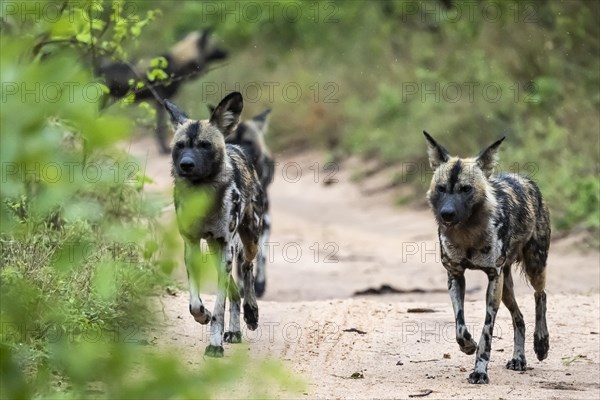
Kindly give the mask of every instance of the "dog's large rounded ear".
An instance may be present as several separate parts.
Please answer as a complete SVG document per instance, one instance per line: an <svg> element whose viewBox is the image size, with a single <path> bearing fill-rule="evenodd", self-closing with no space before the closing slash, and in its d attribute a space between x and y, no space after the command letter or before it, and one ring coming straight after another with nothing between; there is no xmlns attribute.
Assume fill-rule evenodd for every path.
<svg viewBox="0 0 600 400"><path fill-rule="evenodd" d="M200 31L200 37L198 41L198 48L203 57L207 60L221 60L227 58L228 54L226 50L219 48L214 40L211 39L213 30L212 28L208 28Z"/></svg>
<svg viewBox="0 0 600 400"><path fill-rule="evenodd" d="M243 107L243 100L242 95L238 92L232 92L223 99L214 110L209 121L214 125L226 136L232 132L237 126Z"/></svg>
<svg viewBox="0 0 600 400"><path fill-rule="evenodd" d="M433 170L437 169L440 165L448 161L450 157L448 151L444 147L440 145L425 131L423 131L428 143L428 151L429 161L430 165Z"/></svg>
<svg viewBox="0 0 600 400"><path fill-rule="evenodd" d="M200 41L199 39L200 48L204 49L208 47L209 42L213 29L209 27L200 31Z"/></svg>
<svg viewBox="0 0 600 400"><path fill-rule="evenodd" d="M499 147L505 138L503 137L498 140L488 147L480 152L476 159L478 165L487 177L491 175L496 165L498 160L498 156L497 154Z"/></svg>
<svg viewBox="0 0 600 400"><path fill-rule="evenodd" d="M166 99L164 101L164 105L166 109L169 113L173 122L174 123L180 125L184 123L188 118L188 116L173 103L170 100Z"/></svg>
<svg viewBox="0 0 600 400"><path fill-rule="evenodd" d="M267 135L266 134L268 128L269 118L271 112L271 108L268 108L261 113L257 115L252 118L257 127L263 135Z"/></svg>

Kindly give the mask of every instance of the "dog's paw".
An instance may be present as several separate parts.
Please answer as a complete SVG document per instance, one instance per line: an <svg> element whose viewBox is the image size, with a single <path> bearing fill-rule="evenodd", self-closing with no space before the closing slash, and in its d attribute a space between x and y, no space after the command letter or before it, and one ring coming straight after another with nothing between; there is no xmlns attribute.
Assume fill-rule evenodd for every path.
<svg viewBox="0 0 600 400"><path fill-rule="evenodd" d="M536 354L538 360L541 361L547 358L548 353L549 349L549 338L548 334L542 335L534 334L534 350Z"/></svg>
<svg viewBox="0 0 600 400"><path fill-rule="evenodd" d="M477 372L478 371L474 371L469 375L468 380L468 382L472 384L487 384L489 383L489 379L487 373Z"/></svg>
<svg viewBox="0 0 600 400"><path fill-rule="evenodd" d="M522 358L514 358L508 361L506 365L506 368L511 370L518 371L525 371L526 369L526 361L524 357L520 357Z"/></svg>
<svg viewBox="0 0 600 400"><path fill-rule="evenodd" d="M205 355L209 357L220 358L224 356L224 350L222 346L216 346L210 345L206 347L205 351Z"/></svg>
<svg viewBox="0 0 600 400"><path fill-rule="evenodd" d="M241 343L242 341L242 333L239 331L227 331L229 332L225 332L223 338L224 342L231 343Z"/></svg>
<svg viewBox="0 0 600 400"><path fill-rule="evenodd" d="M255 290L255 294L257 298L261 298L264 294L266 289L266 280L264 281L260 281L256 280L254 284Z"/></svg>
<svg viewBox="0 0 600 400"><path fill-rule="evenodd" d="M204 325L209 323L211 319L211 313L202 305L196 308L193 308L191 304L189 306L189 310L192 315L196 321L197 322Z"/></svg>
<svg viewBox="0 0 600 400"><path fill-rule="evenodd" d="M457 338L457 343L459 344L460 350L464 353L468 355L474 354L477 348L477 343L472 339L466 340L463 338Z"/></svg>
<svg viewBox="0 0 600 400"><path fill-rule="evenodd" d="M258 328L258 318L259 320L258 306L255 304L245 303L243 304L244 312L244 319L249 329L253 331Z"/></svg>

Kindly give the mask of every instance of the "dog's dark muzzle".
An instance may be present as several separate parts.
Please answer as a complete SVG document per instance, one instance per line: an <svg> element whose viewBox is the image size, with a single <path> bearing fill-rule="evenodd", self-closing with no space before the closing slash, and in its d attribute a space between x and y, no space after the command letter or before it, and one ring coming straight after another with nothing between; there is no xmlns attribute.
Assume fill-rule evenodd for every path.
<svg viewBox="0 0 600 400"><path fill-rule="evenodd" d="M181 151L174 154L173 161L175 168L175 173L180 177L192 183L199 183L207 180L214 176L215 172L211 160L211 153L197 150L184 149Z"/></svg>
<svg viewBox="0 0 600 400"><path fill-rule="evenodd" d="M441 220L444 225L449 226L456 224L458 221L458 214L456 209L450 204L446 203L447 204L444 204L440 210L439 215Z"/></svg>
<svg viewBox="0 0 600 400"><path fill-rule="evenodd" d="M183 156L179 163L179 167L181 171L185 173L189 173L195 169L196 165L192 157L187 156Z"/></svg>

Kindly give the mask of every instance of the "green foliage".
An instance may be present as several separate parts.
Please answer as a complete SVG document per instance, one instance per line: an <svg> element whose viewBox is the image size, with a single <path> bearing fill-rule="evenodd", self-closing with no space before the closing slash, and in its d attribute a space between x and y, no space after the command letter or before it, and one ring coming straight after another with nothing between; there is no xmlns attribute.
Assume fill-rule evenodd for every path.
<svg viewBox="0 0 600 400"><path fill-rule="evenodd" d="M153 68L147 72L147 77L150 82L158 81L162 81L170 78L164 70L168 65L168 60L164 57L155 57L150 62L150 67Z"/></svg>

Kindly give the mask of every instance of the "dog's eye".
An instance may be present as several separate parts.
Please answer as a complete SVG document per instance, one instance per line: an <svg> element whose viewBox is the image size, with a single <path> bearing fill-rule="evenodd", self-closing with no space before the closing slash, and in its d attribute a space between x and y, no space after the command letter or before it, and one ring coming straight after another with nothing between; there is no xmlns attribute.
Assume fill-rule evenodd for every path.
<svg viewBox="0 0 600 400"><path fill-rule="evenodd" d="M179 149L183 149L185 146L186 145L182 142L176 142L175 145L176 148Z"/></svg>
<svg viewBox="0 0 600 400"><path fill-rule="evenodd" d="M200 141L199 143L198 141L197 147L205 149L207 149L211 148L211 143L207 141Z"/></svg>
<svg viewBox="0 0 600 400"><path fill-rule="evenodd" d="M437 191L441 193L445 193L446 191L446 189L444 185L437 185Z"/></svg>
<svg viewBox="0 0 600 400"><path fill-rule="evenodd" d="M461 187L461 191L464 193L468 193L472 191L472 186L468 185L466 185Z"/></svg>

